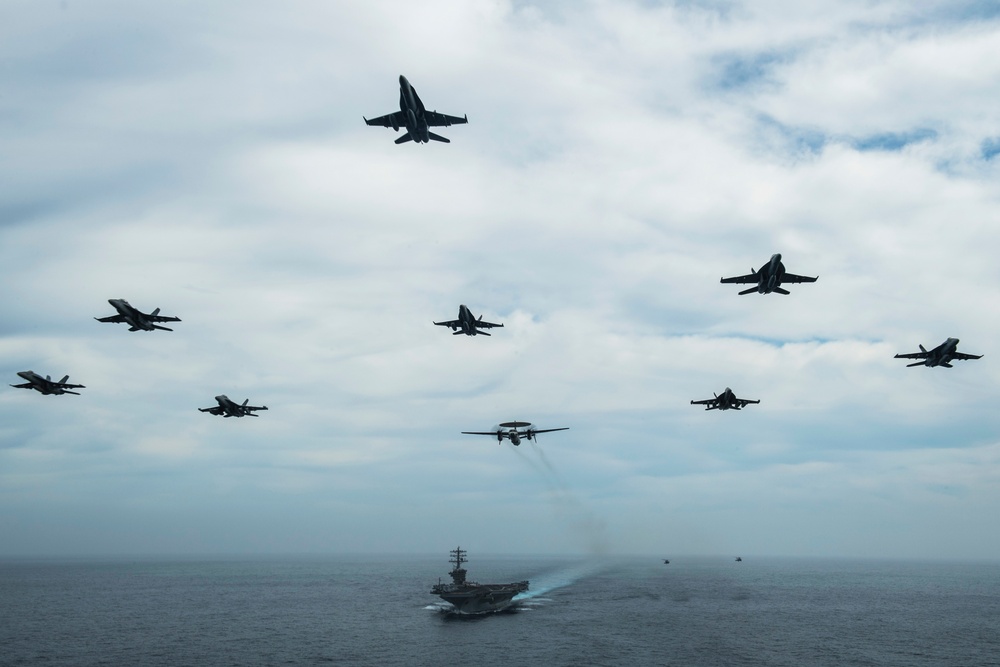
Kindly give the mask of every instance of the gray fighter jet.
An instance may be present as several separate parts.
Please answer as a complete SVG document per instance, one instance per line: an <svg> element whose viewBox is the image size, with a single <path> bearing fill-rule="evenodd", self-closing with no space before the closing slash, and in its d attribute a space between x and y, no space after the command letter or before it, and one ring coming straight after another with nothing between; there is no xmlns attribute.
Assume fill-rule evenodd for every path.
<svg viewBox="0 0 1000 667"><path fill-rule="evenodd" d="M50 376L42 377L30 370L19 372L16 374L28 382L11 386L17 388L34 389L45 395L54 395L69 394L80 395L79 392L71 391L69 389L81 388L85 388L84 385L74 384L68 384L69 375L65 375L60 381L53 381Z"/></svg>
<svg viewBox="0 0 1000 667"><path fill-rule="evenodd" d="M267 406L248 406L248 398L241 404L237 404L225 395L219 395L214 398L219 405L208 408L199 408L199 411L206 412L215 415L221 415L227 418L232 417L237 417L250 416L259 417L252 411L268 410Z"/></svg>
<svg viewBox="0 0 1000 667"><path fill-rule="evenodd" d="M170 331L174 330L153 323L160 322L173 322L182 321L178 318L159 315L160 309L156 308L152 313L146 314L133 307L125 299L109 299L108 302L117 310L118 314L102 318L93 318L97 321L107 323L126 323L130 325L129 331L152 331L156 329Z"/></svg>
<svg viewBox="0 0 1000 667"><path fill-rule="evenodd" d="M536 429L531 423L518 421L500 423L494 431L484 432L461 432L464 434L487 435L496 437L499 445L505 439L509 439L514 446L518 446L523 439L537 441L537 434L564 430L568 430L569 427L565 427L552 429Z"/></svg>
<svg viewBox="0 0 1000 667"><path fill-rule="evenodd" d="M958 338L948 338L945 342L929 351L919 344L921 352L902 354L896 354L894 358L911 359L921 359L915 363L907 364L907 368L921 365L929 367L940 366L951 368L951 361L958 360L966 360L979 359L984 355L973 355L957 352Z"/></svg>
<svg viewBox="0 0 1000 667"><path fill-rule="evenodd" d="M503 327L503 324L497 324L483 321L481 316L477 320L467 306L460 305L458 319L450 321L438 322L434 322L435 325L450 327L453 331L453 335L463 334L470 336L481 335L490 336L490 334L480 330L488 328Z"/></svg>
<svg viewBox="0 0 1000 667"><path fill-rule="evenodd" d="M429 131L428 127L448 126L468 123L467 116L461 118L426 110L416 91L404 76L400 75L399 79L400 91L400 111L369 120L363 117L367 125L391 128L398 132L400 127L406 127L407 133L394 141L397 145L413 140L418 143L427 143L431 140L450 143L449 139Z"/></svg>
<svg viewBox="0 0 1000 667"><path fill-rule="evenodd" d="M696 401L692 399L691 404L696 405L705 405L707 410L730 410L728 409L740 410L750 404L759 404L760 400L742 399L738 398L728 386L721 395L717 395L713 394L716 398Z"/></svg>
<svg viewBox="0 0 1000 667"><path fill-rule="evenodd" d="M755 284L757 286L739 292L740 296L755 292L763 294L774 292L786 295L790 293L780 286L784 283L800 283L815 282L818 277L810 277L787 273L781 259L781 254L774 254L767 264L763 265L758 271L751 270L751 274L735 277L719 279L721 283Z"/></svg>

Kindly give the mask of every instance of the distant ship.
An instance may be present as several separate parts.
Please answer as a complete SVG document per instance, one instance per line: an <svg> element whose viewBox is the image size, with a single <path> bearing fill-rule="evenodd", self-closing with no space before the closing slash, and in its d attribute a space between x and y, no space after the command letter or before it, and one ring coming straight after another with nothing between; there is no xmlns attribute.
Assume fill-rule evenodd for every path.
<svg viewBox="0 0 1000 667"><path fill-rule="evenodd" d="M670 564L670 560L668 559L664 559L664 564Z"/></svg>
<svg viewBox="0 0 1000 667"><path fill-rule="evenodd" d="M742 558L739 556L738 555L735 559L736 562L742 562Z"/></svg>
<svg viewBox="0 0 1000 667"><path fill-rule="evenodd" d="M449 562L455 564L450 574L453 583L439 583L431 588L431 593L437 595L454 606L456 611L463 614L480 614L500 611L512 605L512 597L529 589L529 581L504 584L482 584L465 580L467 572L462 566L467 560L465 551L460 548L450 551L451 557Z"/></svg>

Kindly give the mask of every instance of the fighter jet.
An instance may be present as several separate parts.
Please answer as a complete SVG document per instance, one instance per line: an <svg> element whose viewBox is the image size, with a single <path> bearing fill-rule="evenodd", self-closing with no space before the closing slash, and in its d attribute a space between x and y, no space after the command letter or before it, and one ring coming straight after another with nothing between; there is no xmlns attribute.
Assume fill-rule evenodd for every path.
<svg viewBox="0 0 1000 667"><path fill-rule="evenodd" d="M536 429L531 423L518 421L500 423L494 431L486 432L461 432L464 434L487 435L496 437L499 445L505 438L509 439L514 446L519 446L522 439L532 440L537 441L537 434L564 430L568 430L568 427L557 428L553 429Z"/></svg>
<svg viewBox="0 0 1000 667"><path fill-rule="evenodd" d="M450 327L453 331L453 335L464 334L468 336L483 335L490 336L490 334L480 330L488 328L503 327L503 324L497 324L483 321L481 316L477 320L468 307L464 305L460 305L458 319L450 321L438 322L434 322L435 325Z"/></svg>
<svg viewBox="0 0 1000 667"><path fill-rule="evenodd" d="M756 286L739 292L740 296L757 291L762 294L774 292L786 295L790 294L787 290L781 287L781 283L796 283L815 282L817 277L800 276L786 272L781 259L781 254L774 254L768 263L762 266L757 272L751 268L751 274L735 277L719 279L721 283L757 284Z"/></svg>
<svg viewBox="0 0 1000 667"><path fill-rule="evenodd" d="M215 397L218 404L217 406L206 408L199 408L199 411L206 412L216 415L221 415L227 418L232 417L237 417L250 416L259 417L252 411L265 410L269 409L265 406L248 406L248 398L241 404L237 404L225 395L220 395Z"/></svg>
<svg viewBox="0 0 1000 667"><path fill-rule="evenodd" d="M696 401L692 399L691 404L698 405L706 405L706 410L730 410L728 409L740 410L750 404L759 404L760 400L742 399L738 398L728 386L721 395L713 394L716 398Z"/></svg>
<svg viewBox="0 0 1000 667"><path fill-rule="evenodd" d="M45 395L54 395L69 394L80 395L79 392L71 391L69 389L82 388L86 387L83 385L66 383L69 378L68 374L58 381L53 381L49 375L43 378L31 370L19 372L16 374L28 382L11 386L17 388L34 389Z"/></svg>
<svg viewBox="0 0 1000 667"><path fill-rule="evenodd" d="M102 318L93 318L97 321L107 323L126 323L130 325L129 331L136 331L140 330L151 331L155 329L173 331L172 329L154 324L156 322L170 322L181 321L178 317L159 316L160 309L156 308L152 313L146 314L133 307L125 299L109 299L108 302L117 310L118 314Z"/></svg>
<svg viewBox="0 0 1000 667"><path fill-rule="evenodd" d="M419 143L427 143L431 140L450 143L449 139L429 131L429 127L446 126L468 123L467 116L461 118L426 110L416 91L404 76L400 75L399 79L400 91L400 111L369 120L363 117L367 125L376 126L391 127L398 132L400 127L406 127L407 133L394 141L397 145L413 140Z"/></svg>
<svg viewBox="0 0 1000 667"><path fill-rule="evenodd" d="M921 352L902 354L896 354L894 358L917 359L922 360L906 365L910 367L923 365L928 367L941 366L948 368L952 367L951 361L960 360L980 359L983 355L973 355L957 352L956 347L960 340L956 338L948 338L945 342L929 351L919 344Z"/></svg>

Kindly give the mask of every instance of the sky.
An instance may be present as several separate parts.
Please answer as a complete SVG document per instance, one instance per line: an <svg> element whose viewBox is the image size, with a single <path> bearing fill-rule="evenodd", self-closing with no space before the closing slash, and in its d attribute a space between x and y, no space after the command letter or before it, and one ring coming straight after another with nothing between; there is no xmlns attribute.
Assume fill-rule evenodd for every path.
<svg viewBox="0 0 1000 667"><path fill-rule="evenodd" d="M1000 373L995 342L1000 323L1000 10L994 2L819 1L531 2L496 0L240 3L10 0L0 13L0 375L0 556L340 553L445 554L458 543L472 554L704 554L959 559L1000 559ZM398 110L398 75L406 75L428 108L470 120L439 131L452 143L394 145L395 132L362 121ZM780 251L788 271L820 278L779 295L742 295L718 278L746 274ZM182 318L171 332L136 332L92 319L114 314L111 297ZM910 368L892 355L937 345L950 336L982 359L944 368ZM463 434L512 420L565 430L519 446ZM9 387L25 369L87 385L80 396L51 396ZM458 336L432 322L456 318L460 303L504 326L489 338ZM257 419L225 419L198 412L220 394L271 408ZM739 412L706 411L689 403L726 389L762 402Z"/></svg>

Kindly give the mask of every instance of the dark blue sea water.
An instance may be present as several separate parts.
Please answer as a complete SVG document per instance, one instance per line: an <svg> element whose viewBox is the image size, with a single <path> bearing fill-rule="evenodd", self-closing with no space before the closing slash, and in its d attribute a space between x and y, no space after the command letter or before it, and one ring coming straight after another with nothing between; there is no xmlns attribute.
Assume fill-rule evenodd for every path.
<svg viewBox="0 0 1000 667"><path fill-rule="evenodd" d="M549 558L490 558L470 553L469 577L485 583L531 579L531 592L517 611L468 620L443 614L438 599L426 592L449 568L446 554L436 558L350 557L235 560L69 560L0 561L0 664L5 665L652 665L783 665L976 666L1000 665L1000 564L774 559L676 558L667 566L658 560L633 558L594 562Z"/></svg>

